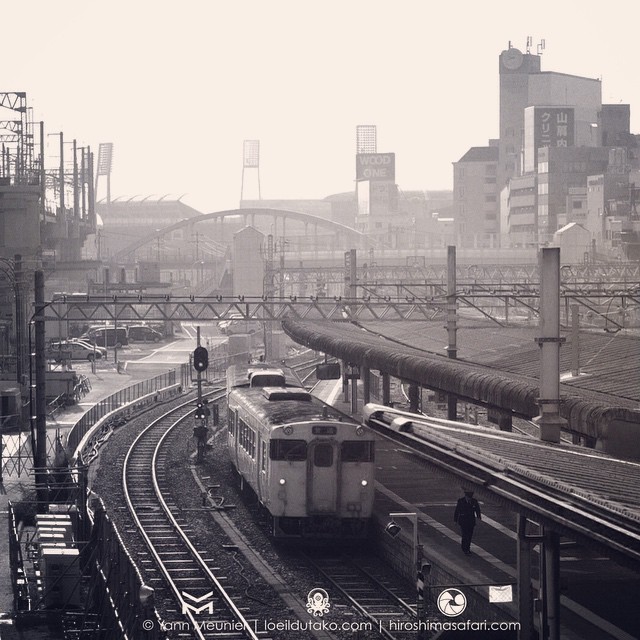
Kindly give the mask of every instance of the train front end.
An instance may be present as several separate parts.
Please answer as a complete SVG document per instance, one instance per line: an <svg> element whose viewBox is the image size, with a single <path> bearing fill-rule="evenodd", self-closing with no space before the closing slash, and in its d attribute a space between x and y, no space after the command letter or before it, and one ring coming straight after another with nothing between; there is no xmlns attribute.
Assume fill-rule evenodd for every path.
<svg viewBox="0 0 640 640"><path fill-rule="evenodd" d="M357 424L326 419L311 419L272 428L269 449L270 476L268 507L273 519L273 536L278 537L362 539L366 537L374 500L375 443L370 430Z"/></svg>

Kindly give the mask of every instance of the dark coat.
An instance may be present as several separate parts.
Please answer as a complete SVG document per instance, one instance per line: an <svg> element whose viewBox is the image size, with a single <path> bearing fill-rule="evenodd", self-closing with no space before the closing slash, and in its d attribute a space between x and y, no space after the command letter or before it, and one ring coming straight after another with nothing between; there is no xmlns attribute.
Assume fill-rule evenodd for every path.
<svg viewBox="0 0 640 640"><path fill-rule="evenodd" d="M476 518L481 519L481 513L478 501L474 498L467 499L467 497L462 497L457 502L454 514L454 522L463 527L474 527Z"/></svg>

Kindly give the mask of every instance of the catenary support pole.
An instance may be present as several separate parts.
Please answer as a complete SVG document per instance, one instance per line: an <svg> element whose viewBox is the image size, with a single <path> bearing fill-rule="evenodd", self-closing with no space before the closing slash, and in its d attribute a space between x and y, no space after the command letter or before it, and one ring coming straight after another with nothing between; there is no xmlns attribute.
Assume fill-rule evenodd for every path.
<svg viewBox="0 0 640 640"><path fill-rule="evenodd" d="M533 420L539 425L541 441L560 442L561 429L567 422L559 416L560 400L560 347L565 338L560 338L560 248L541 248L540 259L540 335L536 340L541 350L541 363L539 403L540 415Z"/></svg>

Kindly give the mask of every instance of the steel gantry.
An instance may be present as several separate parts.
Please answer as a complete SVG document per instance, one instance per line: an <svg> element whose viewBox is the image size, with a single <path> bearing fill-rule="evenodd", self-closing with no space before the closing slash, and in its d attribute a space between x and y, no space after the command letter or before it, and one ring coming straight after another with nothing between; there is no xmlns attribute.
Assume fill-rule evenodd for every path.
<svg viewBox="0 0 640 640"><path fill-rule="evenodd" d="M211 322L230 318L276 322L289 318L304 320L361 321L401 320L410 321L422 321L432 319L434 314L444 309L444 301L429 301L380 299L376 300L344 298L339 296L328 298L311 297L307 298L256 297L237 296L233 297L216 296L212 297L174 297L170 295L109 296L73 295L56 298L49 304L47 320L81 322L104 321L192 321Z"/></svg>

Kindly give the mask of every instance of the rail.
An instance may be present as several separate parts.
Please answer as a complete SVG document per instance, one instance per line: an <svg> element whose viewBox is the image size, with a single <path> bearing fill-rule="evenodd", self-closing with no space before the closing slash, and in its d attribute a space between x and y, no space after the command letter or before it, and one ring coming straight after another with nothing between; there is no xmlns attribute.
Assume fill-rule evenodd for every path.
<svg viewBox="0 0 640 640"><path fill-rule="evenodd" d="M218 616L223 612L231 615L234 622L238 624L237 635L224 637L240 637L257 640L257 635L253 632L249 623L214 575L181 526L163 496L164 492L156 473L160 448L164 446L165 439L171 431L193 415L194 405L192 400L179 406L153 422L140 433L129 449L123 465L122 482L129 511L155 562L178 602L182 604L183 612L188 618L195 636L200 639L217 636L204 634L204 630L193 617L193 607L184 606L183 593L177 582L176 572L183 574L186 567L193 567L197 575L190 574L191 584L196 584L199 579L215 589L217 601L222 608L211 609L209 616ZM178 548L186 556L179 567L174 566ZM224 390L220 389L206 394L213 397L224 397ZM172 543L170 559L172 563L167 562L166 548L170 539ZM160 510L155 511L155 502L159 506L166 520L162 518ZM151 523L146 519L150 512ZM207 596L215 595L212 590ZM166 423L167 418L171 420L170 424Z"/></svg>

